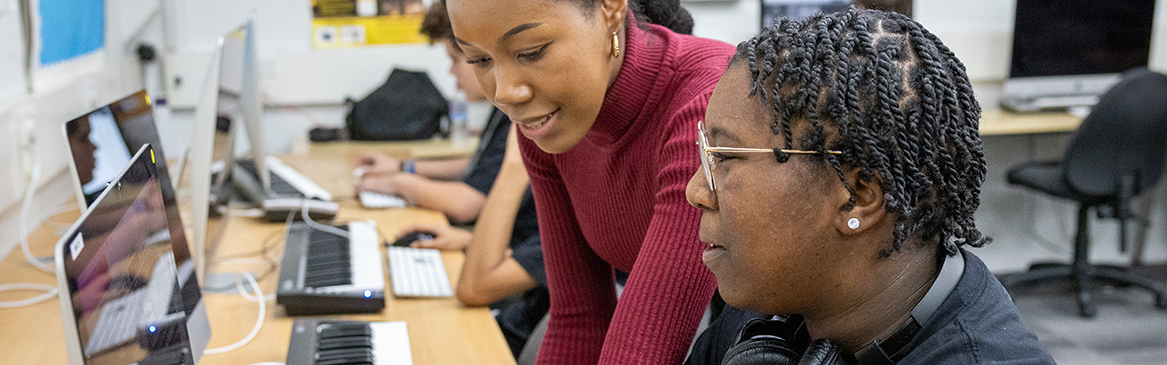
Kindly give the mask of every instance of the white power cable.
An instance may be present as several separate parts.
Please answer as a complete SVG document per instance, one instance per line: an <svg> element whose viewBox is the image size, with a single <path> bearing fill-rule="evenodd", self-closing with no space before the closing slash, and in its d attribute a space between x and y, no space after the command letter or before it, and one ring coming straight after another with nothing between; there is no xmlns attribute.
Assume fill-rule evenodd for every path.
<svg viewBox="0 0 1167 365"><path fill-rule="evenodd" d="M259 311L255 325L249 334L241 340L233 344L217 348L208 349L203 352L204 355L209 355L225 353L235 350L249 343L257 334L262 327L264 319L266 318L266 301L258 301L259 305ZM243 271L241 273L255 291L255 297L263 297L264 295L255 278L250 272ZM242 285L238 286L241 293L243 293Z"/></svg>
<svg viewBox="0 0 1167 365"><path fill-rule="evenodd" d="M347 239L349 238L348 232L332 226L320 224L316 222L310 217L308 204L309 200L305 199L301 211L304 222L314 229L328 232Z"/></svg>
<svg viewBox="0 0 1167 365"><path fill-rule="evenodd" d="M22 300L6 302L0 302L0 308L14 308L26 306L41 302L58 295L57 287L45 284L23 283L17 283L15 284L0 284L0 291L21 290L31 290L46 291L45 293L34 297Z"/></svg>
<svg viewBox="0 0 1167 365"><path fill-rule="evenodd" d="M34 163L31 178L24 196L18 222L18 229L23 253L28 263L39 269L49 273L55 273L55 268L47 265L41 262L31 252L28 240L29 233L27 228L29 211L31 208L31 201L34 195L41 172L41 168L39 163Z"/></svg>
<svg viewBox="0 0 1167 365"><path fill-rule="evenodd" d="M258 301L260 297L257 295L253 295L248 291L243 289L242 282L237 283L237 287L240 293L245 299L249 301L254 302ZM270 301L275 299L275 293L269 293L262 297L264 301Z"/></svg>

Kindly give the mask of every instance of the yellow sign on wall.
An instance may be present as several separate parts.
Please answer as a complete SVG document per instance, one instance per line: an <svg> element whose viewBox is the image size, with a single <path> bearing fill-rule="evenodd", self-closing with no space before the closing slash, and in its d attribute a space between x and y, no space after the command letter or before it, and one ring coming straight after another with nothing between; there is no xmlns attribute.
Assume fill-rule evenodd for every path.
<svg viewBox="0 0 1167 365"><path fill-rule="evenodd" d="M312 34L314 47L320 49L358 47L368 45L426 43L426 38L418 32L431 0L311 0L313 14Z"/></svg>

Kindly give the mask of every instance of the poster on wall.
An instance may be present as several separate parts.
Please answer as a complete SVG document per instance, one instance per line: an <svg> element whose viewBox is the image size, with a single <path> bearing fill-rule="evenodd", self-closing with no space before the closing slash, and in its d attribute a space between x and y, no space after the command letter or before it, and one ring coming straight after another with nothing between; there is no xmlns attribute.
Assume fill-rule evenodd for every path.
<svg viewBox="0 0 1167 365"><path fill-rule="evenodd" d="M35 39L38 65L42 67L53 65L95 52L103 47L105 31L104 0L36 0L37 9L35 22L39 27L39 36Z"/></svg>
<svg viewBox="0 0 1167 365"><path fill-rule="evenodd" d="M418 32L429 5L435 0L311 0L313 17L312 26L312 42L315 48L321 49L358 47L376 45L426 43L426 38Z"/></svg>

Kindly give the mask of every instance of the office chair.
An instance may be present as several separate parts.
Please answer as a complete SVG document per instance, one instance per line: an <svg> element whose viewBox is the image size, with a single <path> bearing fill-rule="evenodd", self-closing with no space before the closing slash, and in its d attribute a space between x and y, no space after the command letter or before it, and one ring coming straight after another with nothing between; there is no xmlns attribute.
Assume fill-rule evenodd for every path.
<svg viewBox="0 0 1167 365"><path fill-rule="evenodd" d="M1120 285L1133 285L1154 292L1157 308L1167 308L1167 287L1161 282L1129 272L1121 268L1091 264L1088 260L1089 246L1089 209L1095 208L1100 218L1118 218L1120 225L1120 243L1124 250L1127 236L1126 221L1135 218L1129 208L1131 199L1155 184L1161 175L1167 144L1167 76L1138 67L1125 72L1118 83L1105 93L1074 134L1061 161L1030 161L1013 168L1007 174L1007 181L1058 197L1074 200L1079 203L1073 260L1071 264L1033 265L1028 272L1001 277L1002 284L1010 289L1023 284L1070 279L1075 283L1080 316L1093 317L1096 313L1090 294L1091 282L1095 280Z"/></svg>

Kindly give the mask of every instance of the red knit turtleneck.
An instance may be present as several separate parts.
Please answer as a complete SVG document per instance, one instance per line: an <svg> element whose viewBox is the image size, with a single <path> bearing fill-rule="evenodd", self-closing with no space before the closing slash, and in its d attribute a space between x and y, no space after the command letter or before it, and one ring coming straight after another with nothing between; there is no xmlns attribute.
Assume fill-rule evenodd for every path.
<svg viewBox="0 0 1167 365"><path fill-rule="evenodd" d="M627 28L625 59L614 83L609 87L596 122L579 144L563 154L549 155L520 134L520 143L536 200L540 232L551 296L550 323L539 356L539 363L564 364L628 363L673 364L682 362L715 286L715 279L701 262L702 243L697 239L700 211L688 205L685 196L686 184L699 166L695 126L704 116L708 100L735 49L726 43L673 33L654 24L643 30L634 25ZM613 268L631 273L618 304L613 289Z"/></svg>

